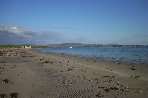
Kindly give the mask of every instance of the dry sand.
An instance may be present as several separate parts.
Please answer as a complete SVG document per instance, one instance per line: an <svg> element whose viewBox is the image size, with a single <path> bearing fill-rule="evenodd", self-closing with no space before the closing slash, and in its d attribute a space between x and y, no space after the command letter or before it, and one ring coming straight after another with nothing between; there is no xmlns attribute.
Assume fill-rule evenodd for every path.
<svg viewBox="0 0 148 98"><path fill-rule="evenodd" d="M2 49L0 53L0 98L148 98L148 65L140 64L142 65L136 64L129 64L117 62L98 60L94 58L86 58L70 56L67 56L63 54L55 54L51 53L49 54L41 53L28 49Z"/></svg>

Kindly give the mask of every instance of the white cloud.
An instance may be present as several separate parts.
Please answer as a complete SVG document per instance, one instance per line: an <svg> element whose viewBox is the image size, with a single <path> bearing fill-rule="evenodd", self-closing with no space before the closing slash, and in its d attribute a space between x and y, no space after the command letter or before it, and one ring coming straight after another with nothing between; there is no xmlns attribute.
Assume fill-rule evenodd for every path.
<svg viewBox="0 0 148 98"><path fill-rule="evenodd" d="M29 30L25 30L21 28L19 28L15 26L0 26L0 34L1 32L4 33L4 32L7 33L17 36L15 37L27 38L31 38L32 36L40 34L39 32Z"/></svg>
<svg viewBox="0 0 148 98"><path fill-rule="evenodd" d="M23 32L16 27L6 26L0 26L0 31L8 31L8 33L17 34L19 34Z"/></svg>
<svg viewBox="0 0 148 98"><path fill-rule="evenodd" d="M52 31L37 31L29 29L26 29L14 26L1 26L0 24L0 44L10 44L8 43L12 44L14 43L16 44L29 43L42 44L40 43L45 44L47 44L51 42L59 42L60 39L60 42L63 38L63 34L61 33L56 32Z"/></svg>

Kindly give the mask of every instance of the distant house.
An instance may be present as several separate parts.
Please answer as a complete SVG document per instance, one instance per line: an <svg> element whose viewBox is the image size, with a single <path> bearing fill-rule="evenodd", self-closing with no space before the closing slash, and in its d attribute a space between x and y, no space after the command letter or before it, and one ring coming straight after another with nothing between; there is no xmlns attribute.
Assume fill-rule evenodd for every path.
<svg viewBox="0 0 148 98"><path fill-rule="evenodd" d="M21 46L21 48L30 49L32 47L30 46Z"/></svg>
<svg viewBox="0 0 148 98"><path fill-rule="evenodd" d="M31 46L28 46L28 48L31 48Z"/></svg>

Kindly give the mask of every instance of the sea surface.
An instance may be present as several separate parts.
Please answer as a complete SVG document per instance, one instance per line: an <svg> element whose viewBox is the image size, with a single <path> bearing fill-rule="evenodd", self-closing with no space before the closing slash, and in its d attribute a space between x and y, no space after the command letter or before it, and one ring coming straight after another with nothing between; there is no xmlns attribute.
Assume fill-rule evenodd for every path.
<svg viewBox="0 0 148 98"><path fill-rule="evenodd" d="M108 60L119 61L131 63L141 63L148 64L148 48L129 48L113 47L109 47L105 48L101 47L96 47L94 48L46 48L38 49L39 51L48 53L49 52L58 53L62 53L70 55L85 57L95 57L95 58Z"/></svg>

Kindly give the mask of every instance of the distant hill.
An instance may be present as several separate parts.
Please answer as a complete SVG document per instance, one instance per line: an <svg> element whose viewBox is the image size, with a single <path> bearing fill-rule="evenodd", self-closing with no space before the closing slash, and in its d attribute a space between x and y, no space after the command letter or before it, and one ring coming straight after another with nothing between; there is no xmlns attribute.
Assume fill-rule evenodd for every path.
<svg viewBox="0 0 148 98"><path fill-rule="evenodd" d="M148 45L125 45L111 44L106 45L98 44L90 44L76 43L63 43L61 44L49 44L48 47L54 48L63 47L61 48L70 47L148 47Z"/></svg>

